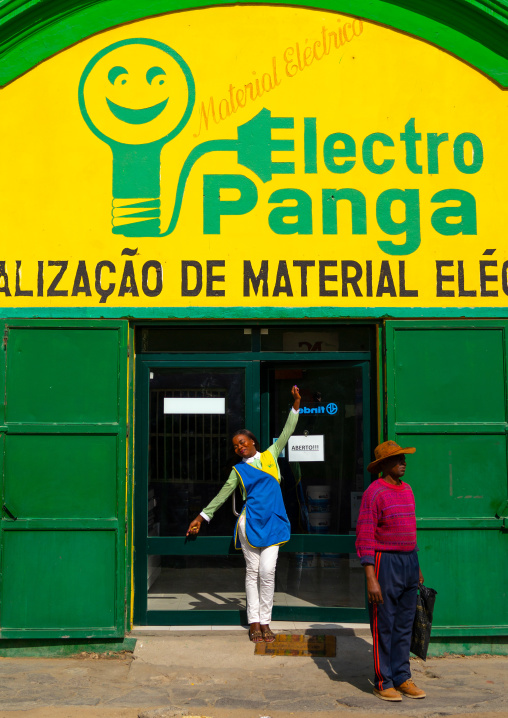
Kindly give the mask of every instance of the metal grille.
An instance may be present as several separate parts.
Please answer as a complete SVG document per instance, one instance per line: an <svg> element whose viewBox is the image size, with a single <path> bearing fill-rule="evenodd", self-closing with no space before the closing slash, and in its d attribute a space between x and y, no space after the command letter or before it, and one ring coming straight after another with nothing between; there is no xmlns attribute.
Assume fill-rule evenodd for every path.
<svg viewBox="0 0 508 718"><path fill-rule="evenodd" d="M176 390L158 389L151 390L152 430L150 434L150 480L164 483L188 481L209 483L216 482L221 467L228 457L229 431L227 396L226 389L208 389L180 389ZM202 396L226 398L226 414L163 414L164 398L170 397L185 398L204 397Z"/></svg>

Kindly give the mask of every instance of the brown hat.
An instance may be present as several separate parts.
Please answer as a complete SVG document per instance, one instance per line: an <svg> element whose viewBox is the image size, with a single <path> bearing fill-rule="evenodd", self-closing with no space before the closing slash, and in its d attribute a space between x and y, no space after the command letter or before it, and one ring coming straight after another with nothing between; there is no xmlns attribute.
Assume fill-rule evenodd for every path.
<svg viewBox="0 0 508 718"><path fill-rule="evenodd" d="M371 473L379 473L380 468L379 467L384 460L393 456L404 454L413 454L417 450L413 447L402 448L396 442L389 440L377 446L374 451L375 460L368 465L367 470Z"/></svg>

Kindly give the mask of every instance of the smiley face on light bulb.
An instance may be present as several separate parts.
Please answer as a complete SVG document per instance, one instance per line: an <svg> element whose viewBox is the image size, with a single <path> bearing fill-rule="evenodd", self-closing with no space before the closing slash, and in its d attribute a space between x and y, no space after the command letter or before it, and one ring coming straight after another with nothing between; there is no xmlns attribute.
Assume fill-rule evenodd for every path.
<svg viewBox="0 0 508 718"><path fill-rule="evenodd" d="M111 147L113 154L113 233L131 236L152 236L157 233L159 211L153 205L160 198L160 152L163 146L181 132L189 120L195 102L195 87L191 71L179 54L167 45L151 39L137 38L120 41L104 48L89 61L81 77L78 94L80 107L84 120L94 134ZM139 207L144 203L151 202L151 207ZM128 219L129 209L131 215L146 214ZM128 207L134 202L138 207Z"/></svg>
<svg viewBox="0 0 508 718"><path fill-rule="evenodd" d="M151 122L158 117L167 106L169 98L166 98L152 106L139 108L131 108L116 104L106 96L107 104L112 114L120 121L132 125L144 125ZM161 86L165 84L167 74L163 68L156 66L151 66L146 73L146 83L153 90L157 85ZM127 84L129 78L128 70L122 66L115 66L108 73L108 80L114 88L115 84L123 89Z"/></svg>

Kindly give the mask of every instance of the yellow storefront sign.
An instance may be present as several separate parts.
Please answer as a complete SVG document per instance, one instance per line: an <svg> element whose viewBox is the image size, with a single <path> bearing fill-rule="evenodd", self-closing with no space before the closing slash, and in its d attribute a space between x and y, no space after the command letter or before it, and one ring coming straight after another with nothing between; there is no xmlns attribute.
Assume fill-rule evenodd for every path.
<svg viewBox="0 0 508 718"><path fill-rule="evenodd" d="M256 6L194 10L136 22L89 38L30 71L0 92L0 126L3 139L1 185L3 239L0 255L0 307L339 307L503 307L508 296L507 220L505 210L507 147L501 140L506 122L507 97L493 82L458 59L422 41L357 18L304 9Z"/></svg>

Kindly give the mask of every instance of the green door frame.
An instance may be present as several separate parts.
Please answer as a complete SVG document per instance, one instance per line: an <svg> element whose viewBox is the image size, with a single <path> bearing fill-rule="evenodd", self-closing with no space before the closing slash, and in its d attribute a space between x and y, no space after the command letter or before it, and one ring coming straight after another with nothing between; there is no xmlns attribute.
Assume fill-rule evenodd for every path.
<svg viewBox="0 0 508 718"><path fill-rule="evenodd" d="M371 379L370 366L372 357L370 352L289 353L273 352L243 352L236 354L150 354L138 355L136 359L135 496L134 500L135 578L134 623L138 625L235 625L245 621L243 611L147 611L147 597L146 580L148 555L236 555L231 536L207 537L206 541L188 540L184 537L149 537L147 511L148 489L148 447L149 383L150 371L159 368L246 368L246 424L265 441L269 441L268 421L261 422L261 416L268 416L269 396L261 387L261 365L301 362L337 363L361 367L365 417L371 417ZM369 619L367 608L296 607L274 607L273 620L286 620L340 622L363 622ZM330 552L355 553L355 537L351 535L313 535L295 534L281 550L289 552ZM366 456L370 456L371 433L375 422L364 424L364 447ZM370 476L364 468L365 487L370 481ZM255 406L261 407L259 413L254 410Z"/></svg>

